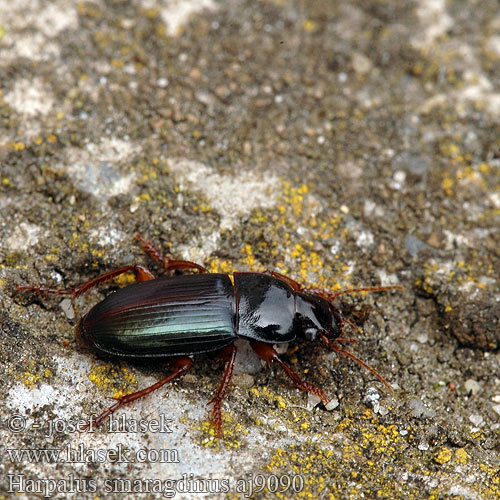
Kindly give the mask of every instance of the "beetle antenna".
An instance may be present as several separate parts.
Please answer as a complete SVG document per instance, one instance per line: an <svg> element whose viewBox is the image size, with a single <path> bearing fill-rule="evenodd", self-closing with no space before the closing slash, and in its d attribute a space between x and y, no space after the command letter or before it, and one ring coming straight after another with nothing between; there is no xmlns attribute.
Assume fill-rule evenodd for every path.
<svg viewBox="0 0 500 500"><path fill-rule="evenodd" d="M378 287L356 288L343 290L330 294L329 295L328 300L332 300L341 295L359 292L375 292L391 290L403 290L403 286L395 285L393 286Z"/></svg>
<svg viewBox="0 0 500 500"><path fill-rule="evenodd" d="M403 287L399 285L391 285L393 286L376 287L372 287L356 288L341 290L337 292L333 292L326 290L316 288L312 287L308 287L303 290L308 293L313 294L323 298L330 302L342 295L360 292L375 292L393 290L403 290Z"/></svg>
<svg viewBox="0 0 500 500"><path fill-rule="evenodd" d="M336 351L352 359L365 368L378 378L387 388L392 395L394 395L394 392L386 380L374 369L353 354L330 342L328 338L324 335L321 335L321 339L327 346Z"/></svg>
<svg viewBox="0 0 500 500"><path fill-rule="evenodd" d="M357 339L351 338L338 337L334 339L336 342L345 343L357 343L358 341Z"/></svg>

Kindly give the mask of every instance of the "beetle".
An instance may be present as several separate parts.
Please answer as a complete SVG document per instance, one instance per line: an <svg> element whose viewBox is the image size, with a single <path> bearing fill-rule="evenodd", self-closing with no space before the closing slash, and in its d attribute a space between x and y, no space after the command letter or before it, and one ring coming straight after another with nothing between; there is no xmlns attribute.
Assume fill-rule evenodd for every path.
<svg viewBox="0 0 500 500"><path fill-rule="evenodd" d="M233 282L227 274L209 273L205 267L190 261L167 258L140 234L137 239L146 253L163 266L165 272L190 269L198 273L156 277L144 266L133 264L113 270L73 288L57 289L42 286L18 285L16 291L62 295L69 295L74 299L95 286L131 271L135 274L136 283L119 289L94 306L79 321L75 330L77 337L100 354L109 355L118 358L164 360L170 365L171 374L147 388L117 398L114 404L98 416L94 423L96 427L118 409L144 396L183 374L193 365L192 355L214 352L227 362L222 379L215 394L208 404L213 404L212 418L218 437L222 436L221 405L230 385L237 349L233 342L239 337L246 339L259 357L268 363L274 362L281 366L296 387L319 397L326 406L329 400L321 389L301 379L289 366L280 359L273 345L287 343L296 340L320 341L328 347L353 359L374 374L392 393L392 389L382 376L354 355L338 345L351 340L342 337L344 325L348 324L355 328L331 302L342 294L366 291L383 291L403 288L398 286L359 288L334 292L304 287L294 280L276 272L233 272Z"/></svg>

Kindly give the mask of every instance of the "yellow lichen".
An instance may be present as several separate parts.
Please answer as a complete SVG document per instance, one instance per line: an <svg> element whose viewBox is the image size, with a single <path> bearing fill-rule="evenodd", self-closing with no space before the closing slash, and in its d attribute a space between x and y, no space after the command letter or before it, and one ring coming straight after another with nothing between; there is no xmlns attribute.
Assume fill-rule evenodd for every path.
<svg viewBox="0 0 500 500"><path fill-rule="evenodd" d="M448 448L444 447L438 451L434 457L434 461L439 464L442 465L450 461L452 457L452 451Z"/></svg>

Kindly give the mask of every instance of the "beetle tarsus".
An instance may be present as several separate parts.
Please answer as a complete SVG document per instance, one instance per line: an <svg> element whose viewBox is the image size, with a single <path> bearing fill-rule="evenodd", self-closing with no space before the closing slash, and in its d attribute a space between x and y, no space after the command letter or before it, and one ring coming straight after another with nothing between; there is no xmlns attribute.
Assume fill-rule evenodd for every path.
<svg viewBox="0 0 500 500"><path fill-rule="evenodd" d="M144 251L152 258L164 267L164 271L167 271L179 269L195 269L202 273L208 273L208 270L204 267L192 261L171 259L165 257L154 245L137 233L136 237Z"/></svg>
<svg viewBox="0 0 500 500"><path fill-rule="evenodd" d="M61 295L71 295L73 300L74 299L80 296L80 295L102 283L110 280L120 275L130 271L134 272L136 281L146 281L155 279L155 276L146 268L144 266L132 264L105 273L93 279L76 286L76 287L65 289L56 289L42 286L18 285L15 292L24 291L28 291L35 293Z"/></svg>
<svg viewBox="0 0 500 500"><path fill-rule="evenodd" d="M14 293L18 293L22 291L40 294L45 294L68 295L73 295L75 290L71 289L55 289L47 287L42 286L22 285L17 285Z"/></svg>
<svg viewBox="0 0 500 500"><path fill-rule="evenodd" d="M74 291L74 298L104 282L111 280L120 275L130 271L134 273L136 281L139 282L154 280L155 278L154 274L145 267L140 265L131 264L108 272L89 281L79 285L73 289Z"/></svg>
<svg viewBox="0 0 500 500"><path fill-rule="evenodd" d="M190 357L185 356L175 358L171 362L171 366L173 371L170 375L150 386L136 392L115 398L117 402L99 415L93 423L93 427L97 427L109 416L122 407L132 402L145 396L184 373L192 366L193 362ZM82 428L82 432L89 430L90 426L90 423Z"/></svg>
<svg viewBox="0 0 500 500"><path fill-rule="evenodd" d="M213 424L217 432L219 438L223 438L222 425L222 419L221 408L222 402L227 393L232 376L237 349L235 345L229 345L219 351L218 356L228 360L223 377L216 393L209 401L207 404L214 404L212 411L212 418Z"/></svg>

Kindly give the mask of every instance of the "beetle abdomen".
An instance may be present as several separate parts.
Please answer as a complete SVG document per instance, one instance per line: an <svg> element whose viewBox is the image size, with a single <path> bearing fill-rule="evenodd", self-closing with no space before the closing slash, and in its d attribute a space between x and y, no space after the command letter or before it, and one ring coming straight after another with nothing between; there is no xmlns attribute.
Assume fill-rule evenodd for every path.
<svg viewBox="0 0 500 500"><path fill-rule="evenodd" d="M201 274L167 277L137 283L117 291L92 308L82 319L79 326L79 332L84 341L99 351L119 356L136 357L150 357L188 355L216 350L233 342L236 337L234 326L235 317L234 306L234 289L228 276L221 274Z"/></svg>
<svg viewBox="0 0 500 500"><path fill-rule="evenodd" d="M262 273L243 273L234 273L234 280L235 292L238 299L238 335L267 343L282 343L289 342L295 339L294 321L295 309L295 294L291 287L284 281Z"/></svg>

